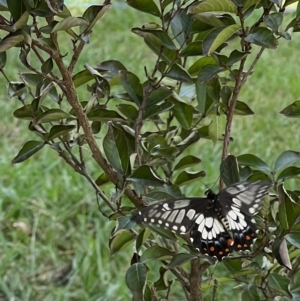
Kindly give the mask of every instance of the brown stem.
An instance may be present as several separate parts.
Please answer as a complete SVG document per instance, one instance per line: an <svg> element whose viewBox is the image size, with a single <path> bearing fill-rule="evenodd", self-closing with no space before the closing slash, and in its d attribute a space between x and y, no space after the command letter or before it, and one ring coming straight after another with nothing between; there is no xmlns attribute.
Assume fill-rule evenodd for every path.
<svg viewBox="0 0 300 301"><path fill-rule="evenodd" d="M190 279L190 301L202 301L202 294L200 288L200 276L201 278L200 271L200 262L199 258L198 258L191 260Z"/></svg>

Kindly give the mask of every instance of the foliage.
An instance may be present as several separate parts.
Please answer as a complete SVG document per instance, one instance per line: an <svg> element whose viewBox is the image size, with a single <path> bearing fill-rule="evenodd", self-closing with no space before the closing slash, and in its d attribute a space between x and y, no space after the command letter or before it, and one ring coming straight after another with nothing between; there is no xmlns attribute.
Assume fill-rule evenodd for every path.
<svg viewBox="0 0 300 301"><path fill-rule="evenodd" d="M284 150L271 167L255 154L238 154L228 157L232 122L235 115L249 116L254 113L250 104L239 100L240 92L264 51L276 49L281 38L291 40L290 32L299 30L299 8L294 19L283 29L284 12L287 5L298 1L238 0L215 1L207 0L199 2L160 0L128 0L128 6L151 15L151 21L132 29L156 56L156 63L145 69L145 79L138 76L138 71L126 69L127 61L108 60L85 65L83 70L75 71L75 67L85 45L93 40L91 34L96 24L108 10L110 3L89 6L81 17L74 17L62 1L23 1L23 7L12 0L1 3L2 10L9 11L11 17L2 19L3 38L0 44L1 71L8 83L8 97L16 99L22 104L13 114L36 136L35 140L28 140L13 159L12 163L21 163L48 146L79 174L86 178L101 199L111 211L109 218L118 222L110 238L109 246L113 255L135 240L135 251L132 257L132 264L123 278L133 295L133 300L158 300L162 295L167 299L177 295L192 300L215 300L219 284L233 282L240 285L241 299L272 300L278 296L292 301L298 298L299 237L299 190L287 191L283 184L285 180L299 177L300 152ZM145 202L182 196L182 187L205 177L205 172L198 167L205 159L189 154L189 147L206 138L207 143L222 144L220 188L238 180L270 179L274 184L275 195L267 202L257 219L259 234L252 254L233 256L217 266L228 271L225 277L211 277L209 268L215 260L198 254L182 239L163 229L147 228L135 231L129 217L134 209L132 205L140 206ZM19 60L27 71L22 71L18 82L11 82L6 75L6 59L13 47L20 48ZM87 146L90 150L94 161L102 171L98 177L91 175L84 150ZM58 40L65 34L70 35L69 50L72 54L66 61ZM299 117L299 101L295 101L280 112L287 117ZM115 192L109 199L103 192L102 186L108 183L115 185ZM78 92L86 87L86 100L79 99ZM159 273L152 275L148 269L160 266ZM262 14L255 20L250 17L257 11ZM183 289L181 295L179 289L180 284ZM201 279L201 292L198 287ZM249 53L255 53L254 59Z"/></svg>

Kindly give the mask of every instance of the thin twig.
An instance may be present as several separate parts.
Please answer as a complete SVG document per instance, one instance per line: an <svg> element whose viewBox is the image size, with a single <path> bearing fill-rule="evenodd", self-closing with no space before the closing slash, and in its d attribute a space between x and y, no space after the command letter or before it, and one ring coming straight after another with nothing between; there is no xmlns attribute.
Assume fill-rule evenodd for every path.
<svg viewBox="0 0 300 301"><path fill-rule="evenodd" d="M200 284L200 277L203 275L200 275L200 262L199 258L194 258L196 259L191 260L190 277L190 301L202 301L202 295L199 284Z"/></svg>

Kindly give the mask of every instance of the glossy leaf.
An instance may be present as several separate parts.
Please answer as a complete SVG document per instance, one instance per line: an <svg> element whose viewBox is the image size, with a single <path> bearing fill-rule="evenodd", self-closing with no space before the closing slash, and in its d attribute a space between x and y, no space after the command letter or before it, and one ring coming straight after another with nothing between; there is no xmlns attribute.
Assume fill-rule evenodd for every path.
<svg viewBox="0 0 300 301"><path fill-rule="evenodd" d="M146 108L148 108L157 103L165 100L173 94L173 90L169 88L162 86L151 92L151 93L148 97L146 103Z"/></svg>
<svg viewBox="0 0 300 301"><path fill-rule="evenodd" d="M180 56L182 57L186 57L202 55L203 54L202 47L202 41L196 41L189 44L180 52Z"/></svg>
<svg viewBox="0 0 300 301"><path fill-rule="evenodd" d="M287 296L290 296L289 287L290 281L287 277L274 273L270 273L267 280L268 286L278 292L283 294Z"/></svg>
<svg viewBox="0 0 300 301"><path fill-rule="evenodd" d="M87 8L82 17L88 21L90 23L87 25L82 25L80 26L80 30L81 32L86 31L90 31L94 26L97 22L104 14L109 8L112 5L108 4L103 4L105 5L92 5Z"/></svg>
<svg viewBox="0 0 300 301"><path fill-rule="evenodd" d="M274 169L275 172L277 172L288 166L300 161L300 152L293 151L289 150L285 151L280 155L276 161Z"/></svg>
<svg viewBox="0 0 300 301"><path fill-rule="evenodd" d="M249 115L253 115L254 113L251 109L246 103L239 101L238 102L237 100L236 105L234 112L237 115L242 115L244 116Z"/></svg>
<svg viewBox="0 0 300 301"><path fill-rule="evenodd" d="M6 63L6 61L7 57L6 52L0 52L0 69L3 69L5 67Z"/></svg>
<svg viewBox="0 0 300 301"><path fill-rule="evenodd" d="M34 117L33 124L39 124L57 121L65 119L70 118L73 116L59 109L49 109L35 118Z"/></svg>
<svg viewBox="0 0 300 301"><path fill-rule="evenodd" d="M292 245L299 249L300 249L300 232L292 232L294 231L291 232L285 236L286 240Z"/></svg>
<svg viewBox="0 0 300 301"><path fill-rule="evenodd" d="M298 100L296 101L279 112L287 117L296 118L300 116L300 100Z"/></svg>
<svg viewBox="0 0 300 301"><path fill-rule="evenodd" d="M161 104L151 106L150 108L145 111L144 119L147 119L160 114L164 112L168 111L175 105L171 102L168 101Z"/></svg>
<svg viewBox="0 0 300 301"><path fill-rule="evenodd" d="M278 216L279 222L283 229L284 229L288 230L292 228L295 223L297 217L294 210L293 201L290 196L285 189L283 185L284 184L282 184L278 186L277 190L279 201L279 207Z"/></svg>
<svg viewBox="0 0 300 301"><path fill-rule="evenodd" d="M256 156L251 154L246 154L242 155L237 157L237 158L239 165L246 166L250 166L255 168L263 172L271 172L271 170L269 166L262 160Z"/></svg>
<svg viewBox="0 0 300 301"><path fill-rule="evenodd" d="M153 0L127 0L128 5L136 9L145 13L148 13L158 17L160 16L160 12L158 8Z"/></svg>
<svg viewBox="0 0 300 301"><path fill-rule="evenodd" d="M103 140L103 148L108 161L111 165L118 173L122 175L126 175L129 170L130 172L129 153L126 138L123 131L115 126L110 122L108 125L108 130L106 135Z"/></svg>
<svg viewBox="0 0 300 301"><path fill-rule="evenodd" d="M228 155L226 159L223 160L220 166L220 171L221 177L226 185L227 186L229 186L240 181L239 176L238 166L236 157L232 155Z"/></svg>
<svg viewBox="0 0 300 301"><path fill-rule="evenodd" d="M225 70L224 67L212 65L205 65L204 67L200 69L199 74L197 80L200 83L204 83L216 76L219 73Z"/></svg>
<svg viewBox="0 0 300 301"><path fill-rule="evenodd" d="M275 240L272 246L272 252L279 264L291 270L292 266L290 261L289 254L286 241L285 239L280 239L282 240Z"/></svg>
<svg viewBox="0 0 300 301"><path fill-rule="evenodd" d="M175 104L173 108L172 107L172 111L174 115L177 120L181 125L184 129L189 129L192 123L193 115L194 108L191 106L180 101L174 100L176 99L171 99L174 104Z"/></svg>
<svg viewBox="0 0 300 301"><path fill-rule="evenodd" d="M124 70L120 71L119 72L119 73L122 85L128 94L134 102L138 105L141 103L143 96L143 89L139 79L136 75L130 72Z"/></svg>
<svg viewBox="0 0 300 301"><path fill-rule="evenodd" d="M45 144L43 143L45 142L35 141L29 141L27 142L26 142L19 152L14 158L12 161L13 164L20 163L26 160L43 148Z"/></svg>
<svg viewBox="0 0 300 301"><path fill-rule="evenodd" d="M165 72L165 76L179 81L182 82L186 82L191 83L193 82L191 77L185 69L180 65L175 63L176 64L173 64L170 70L166 73Z"/></svg>
<svg viewBox="0 0 300 301"><path fill-rule="evenodd" d="M242 292L241 296L241 300L246 301L260 301L261 299L257 289L255 285L248 284Z"/></svg>
<svg viewBox="0 0 300 301"><path fill-rule="evenodd" d="M273 13L266 16L264 16L263 21L266 25L272 29L275 33L278 33L279 26L282 24L283 18L283 14L278 12L279 13Z"/></svg>
<svg viewBox="0 0 300 301"><path fill-rule="evenodd" d="M184 171L180 173L176 179L175 184L179 186L181 186L186 185L199 180L201 178L205 177L206 175L207 174L203 171L197 172L192 172Z"/></svg>
<svg viewBox="0 0 300 301"><path fill-rule="evenodd" d="M215 0L204 0L198 4L191 6L191 7L188 11L188 13L193 14L209 12L220 12L237 13L237 8L233 1L231 0L221 0L223 1ZM254 5L260 1L261 0L246 0L244 3L243 7L243 11L247 10L250 7Z"/></svg>
<svg viewBox="0 0 300 301"><path fill-rule="evenodd" d="M290 166L285 169L278 175L277 180L278 183L283 182L288 179L291 178L295 178L299 176L300 174L300 168L298 167Z"/></svg>
<svg viewBox="0 0 300 301"><path fill-rule="evenodd" d="M64 19L63 19L54 26L51 32L53 33L55 32L64 30L65 31L73 27L84 25L88 25L89 23L86 19L79 17L71 17L71 16Z"/></svg>
<svg viewBox="0 0 300 301"><path fill-rule="evenodd" d="M216 115L214 116L213 116L211 124L209 126L208 131L210 139L215 143L220 139L223 137L224 131L225 126L226 122L224 115Z"/></svg>
<svg viewBox="0 0 300 301"><path fill-rule="evenodd" d="M217 65L216 60L212 57L204 57L202 58L201 58L192 64L190 68L188 70L189 74L191 74L193 76L199 73L199 72L204 66L209 65Z"/></svg>
<svg viewBox="0 0 300 301"><path fill-rule="evenodd" d="M134 240L134 236L127 230L121 230L117 232L116 232L114 236L109 240L109 246L111 254L112 255L118 252L123 249Z"/></svg>
<svg viewBox="0 0 300 301"><path fill-rule="evenodd" d="M184 253L180 253L173 256L171 261L170 262L167 266L168 269L171 269L181 265L192 260L192 259L197 258L197 256L192 254Z"/></svg>
<svg viewBox="0 0 300 301"><path fill-rule="evenodd" d="M237 32L240 30L240 26L236 24L235 24L224 27L220 27L213 30L204 38L202 45L203 54L205 55L209 55L211 54L224 43Z"/></svg>
<svg viewBox="0 0 300 301"><path fill-rule="evenodd" d="M157 176L155 175L153 171L149 166L144 165L139 167L126 179L135 182L141 185L158 186L160 186L164 184L163 180L162 180Z"/></svg>
<svg viewBox="0 0 300 301"><path fill-rule="evenodd" d="M255 44L259 46L272 49L276 49L278 45L278 41L276 38L269 29L262 27L261 27L254 29L246 38L245 36L245 41L251 43Z"/></svg>
<svg viewBox="0 0 300 301"><path fill-rule="evenodd" d="M133 32L138 35L144 38L147 38L151 41L167 48L171 50L177 50L177 49L171 38L163 31L161 30L145 30L138 28L133 28L132 31Z"/></svg>
<svg viewBox="0 0 300 301"><path fill-rule="evenodd" d="M71 131L77 127L74 125L54 125L51 129L48 135L47 140L52 140L58 137L63 136Z"/></svg>
<svg viewBox="0 0 300 301"><path fill-rule="evenodd" d="M53 67L53 61L51 57L49 58L42 64L41 69L41 70L43 74L47 74L52 71Z"/></svg>
<svg viewBox="0 0 300 301"><path fill-rule="evenodd" d="M195 86L196 90L196 93L198 105L198 109L200 113L205 114L206 103L207 91L207 87L206 83L202 83L198 76Z"/></svg>
<svg viewBox="0 0 300 301"><path fill-rule="evenodd" d="M126 120L120 115L115 111L111 110L99 109L98 109L90 111L87 115L88 119L91 121L110 122L108 121L119 122L126 122Z"/></svg>
<svg viewBox="0 0 300 301"><path fill-rule="evenodd" d="M117 106L120 112L126 117L128 121L133 122L135 122L138 116L138 111L136 107L132 105L126 104L119 104Z"/></svg>
<svg viewBox="0 0 300 301"><path fill-rule="evenodd" d="M146 263L150 261L159 260L166 260L171 259L174 254L173 252L166 248L161 247L156 245L153 246L148 248L142 255L140 259L142 263Z"/></svg>
<svg viewBox="0 0 300 301"><path fill-rule="evenodd" d="M201 162L201 159L198 158L192 155L188 155L184 157L175 165L174 170L178 170L184 168L184 169L198 164Z"/></svg>
<svg viewBox="0 0 300 301"><path fill-rule="evenodd" d="M160 277L154 284L154 286L157 292L158 291L167 290L169 286L167 279L166 273L167 271L164 267L160 267L159 271Z"/></svg>
<svg viewBox="0 0 300 301"><path fill-rule="evenodd" d="M140 251L140 250L145 242L148 238L150 236L151 232L148 228L146 228L142 230L139 234L136 240L136 250L137 252Z"/></svg>
<svg viewBox="0 0 300 301"><path fill-rule="evenodd" d="M145 265L141 263L134 263L127 271L125 277L126 284L128 288L129 288L133 295L132 301L140 301L144 300L144 293L147 276L147 269Z"/></svg>
<svg viewBox="0 0 300 301"><path fill-rule="evenodd" d="M106 184L110 183L110 181L107 175L108 174L102 173L95 181L95 182L99 187Z"/></svg>
<svg viewBox="0 0 300 301"><path fill-rule="evenodd" d="M177 241L176 235L171 231L162 227L155 226L148 224L147 227L153 232L157 233L158 235L170 240Z"/></svg>
<svg viewBox="0 0 300 301"><path fill-rule="evenodd" d="M136 223L132 221L130 216L122 216L117 219L117 224L115 229L115 233L120 230L125 229L132 229L135 224Z"/></svg>

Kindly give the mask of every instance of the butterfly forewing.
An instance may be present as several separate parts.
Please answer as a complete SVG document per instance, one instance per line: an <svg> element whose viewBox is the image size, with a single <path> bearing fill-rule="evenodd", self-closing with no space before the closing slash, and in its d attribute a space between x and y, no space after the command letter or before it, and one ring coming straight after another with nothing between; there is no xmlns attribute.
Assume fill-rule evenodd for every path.
<svg viewBox="0 0 300 301"><path fill-rule="evenodd" d="M131 218L138 223L146 223L155 225L167 228L174 232L178 234L184 234L189 233L192 228L199 213L204 211L208 208L210 200L206 198L184 198L186 199L171 200L159 203L153 204L147 207L141 208L136 215Z"/></svg>
<svg viewBox="0 0 300 301"><path fill-rule="evenodd" d="M256 236L255 232L256 228L250 216L258 212L262 204L262 199L268 192L272 183L265 181L258 181L254 182L245 182L237 183L222 190L216 195L209 190L206 198L189 198L170 200L163 202L150 205L139 210L137 215L131 218L138 223L151 224L167 228L178 234L185 234L190 233L190 238L195 248L199 249L200 252L216 257L220 260L234 250L248 250L252 244L253 240ZM231 232L232 236L228 233Z"/></svg>

